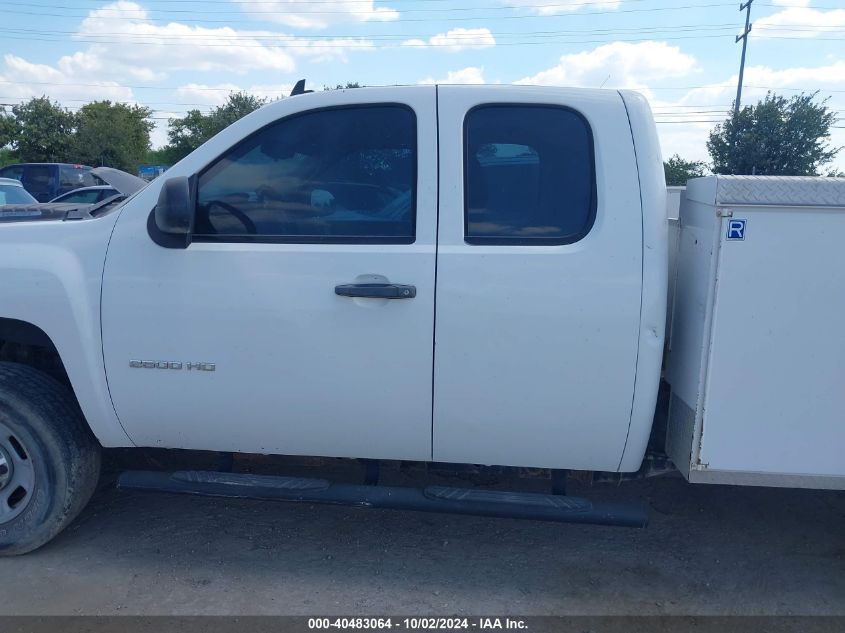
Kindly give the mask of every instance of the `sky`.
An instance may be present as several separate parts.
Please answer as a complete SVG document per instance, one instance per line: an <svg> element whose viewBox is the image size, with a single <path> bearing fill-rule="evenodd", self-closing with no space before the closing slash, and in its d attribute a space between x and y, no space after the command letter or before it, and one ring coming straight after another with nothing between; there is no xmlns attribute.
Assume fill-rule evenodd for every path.
<svg viewBox="0 0 845 633"><path fill-rule="evenodd" d="M223 102L231 91L242 90L272 98L285 96L300 77L312 88L349 82L373 85L432 83L510 83L636 89L648 96L655 114L664 157L677 153L686 159L707 160L706 134L724 116L735 96L741 49L734 36L742 33L745 18L738 1L699 0L349 0L0 0L0 103L10 104L45 94L71 109L100 98L150 106L157 126L151 137L155 148L166 143L167 120L194 108L205 110ZM845 0L753 0L742 103L753 103L771 90L787 96L817 89L839 116L831 144L845 147ZM845 172L845 149L836 160L835 167Z"/></svg>

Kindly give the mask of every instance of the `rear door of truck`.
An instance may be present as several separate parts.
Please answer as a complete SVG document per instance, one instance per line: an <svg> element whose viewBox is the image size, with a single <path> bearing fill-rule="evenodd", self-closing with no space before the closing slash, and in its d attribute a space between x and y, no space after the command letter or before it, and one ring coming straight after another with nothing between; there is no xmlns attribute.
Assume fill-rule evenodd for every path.
<svg viewBox="0 0 845 633"><path fill-rule="evenodd" d="M642 231L640 194L635 153L624 103L617 92L504 87L438 86L439 152L439 215L436 284L433 457L437 461L559 468L617 470L625 446L635 385L642 284Z"/></svg>

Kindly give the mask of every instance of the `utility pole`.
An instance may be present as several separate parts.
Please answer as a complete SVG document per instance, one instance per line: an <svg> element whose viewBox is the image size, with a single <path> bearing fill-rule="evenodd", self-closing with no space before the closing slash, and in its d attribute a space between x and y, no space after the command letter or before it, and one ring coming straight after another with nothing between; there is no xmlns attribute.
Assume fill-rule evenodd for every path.
<svg viewBox="0 0 845 633"><path fill-rule="evenodd" d="M752 27L750 20L750 12L751 6L754 0L748 0L740 5L740 11L746 11L745 28L742 35L736 36L735 44L742 40L742 48L741 61L738 81L737 94L735 102L734 119L738 117L742 92L744 70L748 37Z"/></svg>

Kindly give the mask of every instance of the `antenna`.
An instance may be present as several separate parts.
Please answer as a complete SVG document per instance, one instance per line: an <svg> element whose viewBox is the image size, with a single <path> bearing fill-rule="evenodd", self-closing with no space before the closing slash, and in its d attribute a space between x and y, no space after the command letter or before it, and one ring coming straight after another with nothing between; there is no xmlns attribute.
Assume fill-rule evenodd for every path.
<svg viewBox="0 0 845 633"><path fill-rule="evenodd" d="M309 93L313 92L313 90L306 90L305 85L306 79L299 79L294 86L289 96L294 96L302 94Z"/></svg>

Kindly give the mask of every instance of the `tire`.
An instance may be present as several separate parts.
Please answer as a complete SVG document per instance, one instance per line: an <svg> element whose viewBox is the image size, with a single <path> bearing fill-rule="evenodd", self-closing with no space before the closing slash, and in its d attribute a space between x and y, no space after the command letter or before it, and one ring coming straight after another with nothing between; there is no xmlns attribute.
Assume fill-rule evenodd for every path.
<svg viewBox="0 0 845 633"><path fill-rule="evenodd" d="M91 432L73 395L66 387L49 376L28 366L0 361L0 556L24 554L40 547L52 539L71 523L86 505L95 490L100 472L100 446Z"/></svg>

